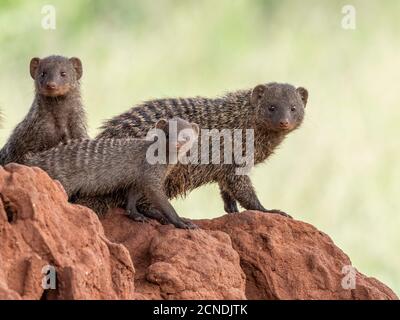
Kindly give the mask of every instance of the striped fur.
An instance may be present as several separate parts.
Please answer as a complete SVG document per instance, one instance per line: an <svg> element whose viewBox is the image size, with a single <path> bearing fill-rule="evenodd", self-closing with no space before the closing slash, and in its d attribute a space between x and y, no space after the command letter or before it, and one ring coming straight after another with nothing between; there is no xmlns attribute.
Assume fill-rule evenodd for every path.
<svg viewBox="0 0 400 320"><path fill-rule="evenodd" d="M117 193L121 196L121 201L128 210L130 217L137 220L145 220L146 216L138 212L136 206L137 200L144 199L158 210L147 215L173 224L178 227L191 229L194 225L181 219L169 203L163 188L165 178L169 170L175 164L153 164L148 162L147 155L148 148L155 142L151 140L128 138L119 139L113 138L101 138L94 140L87 139L71 140L67 144L62 143L51 149L38 153L31 153L26 155L21 162L26 165L39 167L48 173L50 177L59 181L63 186L72 202L76 198L95 195L102 199L100 203L107 206L107 195ZM198 130L197 126L181 119L175 119L177 126L178 136L169 135L169 121L158 122L157 127L165 132L171 144L177 145L181 140L179 134L182 130L196 128L194 138ZM169 155L167 145L167 160Z"/></svg>
<svg viewBox="0 0 400 320"><path fill-rule="evenodd" d="M253 89L231 92L221 97L212 99L203 97L187 98L161 99L147 101L114 118L105 122L97 139L114 138L143 137L159 118L179 117L191 122L198 123L201 129L254 129L255 135L255 164L262 163L271 155L279 144L283 141L287 134L300 126L303 120L308 94L304 88L297 88L288 84L271 83L258 86ZM235 175L236 164L183 165L179 164L171 170L165 181L165 190L169 198L185 195L190 191L208 183L218 183L224 203L224 207L227 212L238 212L237 200L242 207L251 210L258 210L282 213L278 210L267 210L260 202L252 185L250 178L246 175ZM98 212L104 212L110 207L124 207L123 196L117 192L100 199L96 197L80 197L77 202L91 207ZM277 105L283 114L288 115L290 130L280 130L276 123L280 119L267 112L272 104ZM254 103L255 90L261 88L262 96ZM294 104L297 108L293 115L290 110Z"/></svg>

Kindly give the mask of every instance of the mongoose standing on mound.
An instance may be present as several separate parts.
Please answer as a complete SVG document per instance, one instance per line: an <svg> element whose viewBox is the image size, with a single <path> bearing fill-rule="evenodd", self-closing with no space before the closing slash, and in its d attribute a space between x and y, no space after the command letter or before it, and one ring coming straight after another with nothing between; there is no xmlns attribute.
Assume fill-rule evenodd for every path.
<svg viewBox="0 0 400 320"><path fill-rule="evenodd" d="M189 98L164 99L148 101L106 122L103 126L103 130L96 139L112 138L143 137L150 128L161 118L179 117L198 124L201 130L206 129L254 129L254 164L262 163L269 157L289 133L300 126L304 117L304 112L308 97L307 89L300 87L296 88L289 84L270 83L258 85L252 89L231 92L222 97L213 99L201 97ZM169 199L184 194L202 185L215 182L219 184L221 194L226 212L231 213L238 211L237 202L247 210L256 210L287 215L279 210L268 210L262 205L257 196L248 175L236 175L237 164L201 164L179 164L172 169L165 181L165 190ZM117 192L101 199L94 197L81 198L76 201L99 211L104 210L108 206L124 206L123 199Z"/></svg>
<svg viewBox="0 0 400 320"><path fill-rule="evenodd" d="M50 56L42 59L33 58L30 63L30 74L34 80L35 86L35 96L31 107L25 118L16 126L6 144L0 151L0 165L4 165L11 162L19 162L26 153L31 152L39 152L53 147L57 145L61 142L66 142L70 139L87 138L88 136L86 129L86 116L81 102L80 87L79 80L82 75L82 66L81 61L77 58L67 58L60 56Z"/></svg>
<svg viewBox="0 0 400 320"><path fill-rule="evenodd" d="M76 195L82 196L93 195L101 196L117 191L125 195L126 201L126 209L129 216L133 219L139 221L143 221L147 218L137 210L137 200L144 198L151 206L152 210L145 215L167 223L171 223L180 228L195 228L194 224L179 217L169 202L164 190L164 179L172 168L192 146L197 137L200 128L195 124L178 118L169 120L159 120L156 124L156 128L161 130L165 137L165 141L159 140L165 149L156 149L158 156L166 155L162 161L151 161L150 157L156 152L152 153L148 150L156 142L146 139L122 139L74 140L43 152L34 154L28 154L23 161L23 164L40 167L48 173L51 178L59 180L64 187L69 197Z"/></svg>

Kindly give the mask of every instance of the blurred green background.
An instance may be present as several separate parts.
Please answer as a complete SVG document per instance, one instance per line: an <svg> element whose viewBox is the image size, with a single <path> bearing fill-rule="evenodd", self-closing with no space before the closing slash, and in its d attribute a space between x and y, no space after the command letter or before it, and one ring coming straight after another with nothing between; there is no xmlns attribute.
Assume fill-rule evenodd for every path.
<svg viewBox="0 0 400 320"><path fill-rule="evenodd" d="M351 1L356 9L356 30L346 30L341 27L342 7L346 1L253 1L235 0L203 1L77 1L35 1L1 0L0 5L0 106L4 116L0 143L5 142L11 130L27 113L33 97L33 83L28 71L29 58L58 54L81 57L84 67L82 89L92 135L96 134L103 120L118 114L145 99L170 96L217 95L225 91L251 87L262 82L279 81L305 86L310 94L305 122L302 128L291 135L272 158L254 170L252 176L259 196L266 207L283 209L298 219L311 223L330 235L339 247L349 254L355 266L365 274L379 278L400 294L400 217L399 192L400 164L399 160L400 110L399 100L400 80L400 1ZM216 186L207 186L197 190L184 200L173 201L179 213L190 218L212 218L223 214L222 204ZM41 7L46 4L54 4L57 16L57 30L44 30L41 26Z"/></svg>

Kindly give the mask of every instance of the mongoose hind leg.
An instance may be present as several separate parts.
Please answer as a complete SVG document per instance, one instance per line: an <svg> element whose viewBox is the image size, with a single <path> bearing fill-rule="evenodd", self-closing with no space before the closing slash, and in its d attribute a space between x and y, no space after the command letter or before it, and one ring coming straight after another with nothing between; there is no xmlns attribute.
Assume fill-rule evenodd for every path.
<svg viewBox="0 0 400 320"><path fill-rule="evenodd" d="M237 202L231 195L228 191L224 190L222 186L220 184L220 192L224 205L224 209L226 213L234 213L239 212L238 205L237 207Z"/></svg>

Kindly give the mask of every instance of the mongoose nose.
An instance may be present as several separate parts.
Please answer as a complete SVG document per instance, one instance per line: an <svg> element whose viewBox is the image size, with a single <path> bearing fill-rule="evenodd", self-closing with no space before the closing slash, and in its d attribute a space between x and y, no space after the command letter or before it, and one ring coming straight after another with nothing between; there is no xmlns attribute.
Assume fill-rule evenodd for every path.
<svg viewBox="0 0 400 320"><path fill-rule="evenodd" d="M279 124L280 124L280 127L285 128L287 128L289 125L289 121L287 120L281 120Z"/></svg>
<svg viewBox="0 0 400 320"><path fill-rule="evenodd" d="M47 89L55 89L56 87L56 83L54 82L48 82L46 85Z"/></svg>

